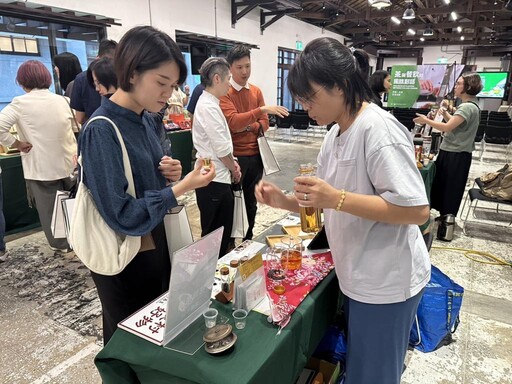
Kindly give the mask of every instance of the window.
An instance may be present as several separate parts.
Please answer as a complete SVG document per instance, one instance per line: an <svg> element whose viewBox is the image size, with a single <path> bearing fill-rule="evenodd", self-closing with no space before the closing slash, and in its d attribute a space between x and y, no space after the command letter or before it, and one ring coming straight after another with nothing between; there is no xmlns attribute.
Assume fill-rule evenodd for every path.
<svg viewBox="0 0 512 384"><path fill-rule="evenodd" d="M278 80L277 85L277 99L278 105L281 105L287 108L291 111L301 110L302 108L300 104L293 99L289 91L287 84L287 79L289 71L295 60L300 51L292 50L284 48L278 48L278 67L277 76Z"/></svg>
<svg viewBox="0 0 512 384"><path fill-rule="evenodd" d="M39 56L39 46L36 38L29 38L22 36L21 37L9 35L0 35L0 53L18 54Z"/></svg>

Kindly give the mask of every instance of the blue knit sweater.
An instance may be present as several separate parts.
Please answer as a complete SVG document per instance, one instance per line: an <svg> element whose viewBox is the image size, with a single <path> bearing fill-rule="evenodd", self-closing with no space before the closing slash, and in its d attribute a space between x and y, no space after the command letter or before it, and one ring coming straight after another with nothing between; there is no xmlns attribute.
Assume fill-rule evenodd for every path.
<svg viewBox="0 0 512 384"><path fill-rule="evenodd" d="M106 222L113 230L127 235L138 236L146 234L162 222L167 210L177 205L176 199L170 187L166 187L166 181L158 169L163 152L159 137L159 128L151 115L145 112L141 115L120 106L106 98L102 98L102 104L91 117L104 116L115 122L122 135L130 160L137 199L127 195L128 182L124 173L121 146L114 129L110 123L104 120L93 121L80 133L79 152L82 156L83 172L83 181L90 190L99 212Z"/></svg>

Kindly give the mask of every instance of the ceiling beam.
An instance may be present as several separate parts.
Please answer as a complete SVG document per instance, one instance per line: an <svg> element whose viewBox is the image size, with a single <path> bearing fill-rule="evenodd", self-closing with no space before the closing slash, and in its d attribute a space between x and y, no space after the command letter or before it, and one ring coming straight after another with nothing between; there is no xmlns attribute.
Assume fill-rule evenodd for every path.
<svg viewBox="0 0 512 384"><path fill-rule="evenodd" d="M401 18L403 14L403 10L371 10L366 12L364 16L361 14L357 14L339 15L334 23L341 23L347 21L357 21L362 20L362 17L367 20L378 18L389 18L393 16ZM452 12L456 12L460 17L464 17L467 12L467 6L445 6L430 8L419 8L415 10L416 16L438 15L449 14ZM473 13L492 12L496 12L503 11L503 4L499 3L495 5L492 2L491 4L479 5L474 5L472 11Z"/></svg>
<svg viewBox="0 0 512 384"><path fill-rule="evenodd" d="M463 29L468 28L477 30L477 29L486 27L491 28L491 25L479 25L473 21L467 22L461 22L459 23L451 21L452 22L444 23L433 24L432 27L438 29L454 29L458 26L461 26ZM372 32L379 32L402 31L406 31L410 28L415 29L423 29L427 26L424 24L406 24L396 25L391 26L390 23L388 26L384 26L381 28L370 28ZM366 27L355 27L353 28L341 28L337 29L338 33L343 35L350 34L362 34L368 32ZM512 26L512 20L496 20L494 27L505 26Z"/></svg>

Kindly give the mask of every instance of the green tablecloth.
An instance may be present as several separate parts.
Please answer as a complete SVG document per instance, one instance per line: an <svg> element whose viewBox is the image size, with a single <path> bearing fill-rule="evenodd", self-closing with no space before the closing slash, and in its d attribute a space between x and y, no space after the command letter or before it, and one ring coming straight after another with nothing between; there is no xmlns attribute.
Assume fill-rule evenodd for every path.
<svg viewBox="0 0 512 384"><path fill-rule="evenodd" d="M436 170L435 163L431 161L428 165L420 169L420 173L423 179L427 196L430 203L430 196L433 182L435 175ZM420 226L420 231L421 229L422 234L426 234L428 231L430 223L430 217L425 224Z"/></svg>
<svg viewBox="0 0 512 384"><path fill-rule="evenodd" d="M179 353L153 344L125 331L118 329L108 344L97 356L95 362L104 384L145 383L157 384L164 383L204 383L213 384L274 383L278 384L294 383L300 372L324 334L336 311L339 287L333 270L305 299L293 314L290 323L277 336L277 327L268 323L266 316L255 312L249 313L245 330L234 330L238 337L234 350L224 355L210 355L202 348L192 356ZM224 315L231 318L231 306L216 302L212 305Z"/></svg>
<svg viewBox="0 0 512 384"><path fill-rule="evenodd" d="M6 222L6 234L10 234L34 228L40 226L37 210L33 208L29 208L26 193L26 186L21 161L21 155L11 155L7 156L0 156L0 166L2 169L3 193L3 210Z"/></svg>
<svg viewBox="0 0 512 384"><path fill-rule="evenodd" d="M171 149L173 158L181 161L182 169L182 176L184 176L191 171L192 167L192 152L193 148L192 135L190 128L189 130L183 130L177 131L167 132L167 136L171 142Z"/></svg>

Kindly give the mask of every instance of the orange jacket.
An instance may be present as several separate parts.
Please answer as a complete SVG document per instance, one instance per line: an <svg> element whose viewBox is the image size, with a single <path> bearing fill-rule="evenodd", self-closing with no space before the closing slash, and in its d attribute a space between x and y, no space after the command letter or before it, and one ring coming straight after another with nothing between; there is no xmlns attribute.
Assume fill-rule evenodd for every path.
<svg viewBox="0 0 512 384"><path fill-rule="evenodd" d="M254 85L250 84L248 89L244 87L240 91L236 91L231 85L227 95L220 99L220 106L226 118L231 133L235 156L250 156L258 154L259 150L257 142L259 127L261 126L265 132L269 127L269 120L267 115L261 111L260 107L265 105L264 99L261 90Z"/></svg>

